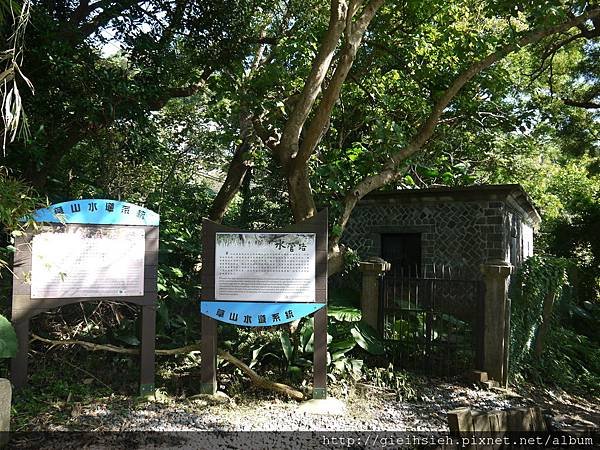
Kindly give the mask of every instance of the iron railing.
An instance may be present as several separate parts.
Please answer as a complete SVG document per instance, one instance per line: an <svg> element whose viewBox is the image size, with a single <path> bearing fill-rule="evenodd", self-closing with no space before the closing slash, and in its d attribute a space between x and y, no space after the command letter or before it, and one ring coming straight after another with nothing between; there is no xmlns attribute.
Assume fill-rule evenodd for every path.
<svg viewBox="0 0 600 450"><path fill-rule="evenodd" d="M400 268L384 275L380 282L379 331L389 348L396 367L421 371L434 375L447 376L461 373L479 366L482 359L484 286L482 281L474 279L467 274L445 267L441 267L429 274L420 270Z"/></svg>

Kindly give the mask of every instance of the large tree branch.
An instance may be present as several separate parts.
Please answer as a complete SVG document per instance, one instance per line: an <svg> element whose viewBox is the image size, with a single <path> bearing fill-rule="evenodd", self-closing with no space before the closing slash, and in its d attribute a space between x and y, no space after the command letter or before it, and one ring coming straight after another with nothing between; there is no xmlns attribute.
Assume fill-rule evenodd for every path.
<svg viewBox="0 0 600 450"><path fill-rule="evenodd" d="M173 38L175 31L180 28L184 17L186 8L188 4L188 0L177 0L175 8L172 14L171 19L168 25L164 31L160 39L160 43L163 45L168 45Z"/></svg>
<svg viewBox="0 0 600 450"><path fill-rule="evenodd" d="M256 133L265 146L275 152L277 147L277 143L279 142L279 138L277 134L266 128L262 121L260 117L253 117L253 126Z"/></svg>
<svg viewBox="0 0 600 450"><path fill-rule="evenodd" d="M94 10L101 8L103 10L90 20L84 23L79 27L79 31L85 36L88 36L92 34L108 24L112 20L118 17L129 8L138 3L143 3L143 0L119 0L114 2L110 1L101 1L94 4Z"/></svg>
<svg viewBox="0 0 600 450"><path fill-rule="evenodd" d="M371 21L383 3L383 0L372 0L364 7L360 16L355 20L353 19L364 2L357 0L352 0L349 5L344 26L345 41L336 67L327 87L304 136L296 153L294 148L286 149L291 155L291 160L282 162L288 183L291 208L296 221L303 220L314 215L316 210L306 163L327 130L334 105L339 98L342 86L348 75L365 32Z"/></svg>
<svg viewBox="0 0 600 450"><path fill-rule="evenodd" d="M253 120L254 118L247 103L242 101L240 105L240 115L239 124L241 143L237 146L232 159L229 164L226 179L213 202L210 213L209 218L216 222L221 222L230 203L239 191L245 179L249 183L250 168L252 164L250 154L254 129L261 126L254 127ZM244 76L245 80L250 80L259 70L266 61L263 56L266 44L260 44L256 51L249 72ZM262 39L266 34L266 25L259 34ZM260 119L256 120L260 125ZM242 93L241 98L245 98Z"/></svg>
<svg viewBox="0 0 600 450"><path fill-rule="evenodd" d="M278 156L283 165L297 152L299 139L301 130L321 90L322 84L329 68L341 35L344 29L347 11L347 3L343 0L331 0L331 6L329 24L316 57L313 62L310 73L307 78L302 92L299 96L291 113L283 129L281 139L277 148Z"/></svg>
<svg viewBox="0 0 600 450"><path fill-rule="evenodd" d="M189 97L197 93L205 87L206 80L214 73L214 69L206 66L200 76L200 81L186 86L166 88L155 97L148 100L147 105L149 109L155 111L160 109L165 106L168 101L174 98L184 98Z"/></svg>
<svg viewBox="0 0 600 450"><path fill-rule="evenodd" d="M243 180L251 164L249 153L251 146L250 140L252 135L252 124L250 114L242 114L240 118L240 135L242 142L237 147L228 168L226 179L213 202L211 208L209 218L216 222L221 222L228 206L239 190Z"/></svg>
<svg viewBox="0 0 600 450"><path fill-rule="evenodd" d="M298 222L310 218L316 214L316 208L311 187L308 167L303 165L287 173L288 190L290 199L290 204L295 222Z"/></svg>
<svg viewBox="0 0 600 450"><path fill-rule="evenodd" d="M600 108L600 103L593 100L600 96L600 85L596 85L591 88L583 95L579 99L563 98L562 100L566 105L588 109L595 109Z"/></svg>
<svg viewBox="0 0 600 450"><path fill-rule="evenodd" d="M571 99L562 99L565 104L565 105L577 107L587 109L596 109L600 108L600 103L589 101L579 101Z"/></svg>
<svg viewBox="0 0 600 450"><path fill-rule="evenodd" d="M389 158L383 166L383 170L376 174L365 178L356 184L345 197L344 208L339 224L343 231L348 221L351 213L358 201L368 193L383 186L396 179L400 174L399 165L422 148L425 143L430 139L442 114L445 109L463 87L476 75L511 53L527 45L538 42L542 39L557 33L561 33L586 22L600 17L600 8L595 8L558 25L529 32L515 42L504 46L475 63L462 72L446 90L434 105L429 115L408 144Z"/></svg>
<svg viewBox="0 0 600 450"><path fill-rule="evenodd" d="M229 362L242 371L255 384L260 388L277 392L286 395L295 400L300 401L304 400L304 394L297 390L292 388L289 386L284 384L271 381L259 375L253 370L239 359L234 357L228 352L223 350L219 350L218 355L225 360Z"/></svg>
<svg viewBox="0 0 600 450"><path fill-rule="evenodd" d="M353 64L357 51L360 46L365 32L384 0L372 0L364 9L360 17L354 24L349 16L353 11L349 12L348 16L350 20L346 28L351 28L346 35L346 41L340 55L339 61L313 117L308 127L293 164L296 168L304 165L314 151L327 129L334 106L340 95L341 89Z"/></svg>

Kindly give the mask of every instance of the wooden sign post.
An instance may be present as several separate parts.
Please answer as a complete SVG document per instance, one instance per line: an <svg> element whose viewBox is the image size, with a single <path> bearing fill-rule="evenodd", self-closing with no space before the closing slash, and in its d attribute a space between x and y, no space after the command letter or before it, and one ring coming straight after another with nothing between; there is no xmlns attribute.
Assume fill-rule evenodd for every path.
<svg viewBox="0 0 600 450"><path fill-rule="evenodd" d="M208 220L203 220L202 289L201 302L202 324L202 350L201 389L203 393L214 394L216 390L217 321L243 326L272 326L294 321L314 312L314 398L326 398L327 332L327 211L323 211L312 218L284 229L273 231L246 231L224 226Z"/></svg>
<svg viewBox="0 0 600 450"><path fill-rule="evenodd" d="M18 352L11 364L11 381L17 389L27 383L27 358L29 346L29 322L32 317L47 310L71 303L97 301L120 301L140 305L142 310L140 395L154 392L155 317L156 313L159 215L147 209L130 203L112 200L90 199L59 203L35 212L34 220L41 223L40 229L30 231L17 239L13 274L12 319L18 338Z"/></svg>

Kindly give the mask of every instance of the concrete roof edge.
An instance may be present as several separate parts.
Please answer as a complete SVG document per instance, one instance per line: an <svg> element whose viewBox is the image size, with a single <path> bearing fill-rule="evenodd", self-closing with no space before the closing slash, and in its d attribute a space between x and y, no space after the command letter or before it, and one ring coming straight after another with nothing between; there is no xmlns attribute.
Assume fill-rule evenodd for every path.
<svg viewBox="0 0 600 450"><path fill-rule="evenodd" d="M525 212L536 229L541 222L541 218L529 196L520 184L501 184L495 185L483 184L478 185L455 187L434 187L423 189L409 189L386 192L372 192L363 198L364 203L370 203L385 199L412 202L417 201L421 198L427 198L427 201L436 201L436 197L440 197L439 201L448 201L449 196L456 197L456 200L506 200L511 197Z"/></svg>

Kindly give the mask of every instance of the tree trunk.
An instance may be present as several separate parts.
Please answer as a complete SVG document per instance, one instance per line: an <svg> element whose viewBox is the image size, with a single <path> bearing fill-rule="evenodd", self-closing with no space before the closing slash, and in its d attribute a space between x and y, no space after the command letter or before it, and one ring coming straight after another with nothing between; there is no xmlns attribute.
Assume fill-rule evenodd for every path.
<svg viewBox="0 0 600 450"><path fill-rule="evenodd" d="M72 124L62 135L52 134L50 136L49 143L45 150L43 163L40 168L34 160L28 161L27 165L24 169L23 176L26 181L31 184L38 193L45 194L45 191L48 179L58 167L63 159L84 137L88 133L93 133L88 125L82 124Z"/></svg>
<svg viewBox="0 0 600 450"><path fill-rule="evenodd" d="M225 182L221 187L212 205L209 217L212 220L220 223L230 203L239 190L243 180L249 168L249 162L247 155L250 148L249 139L247 136L242 143L237 148L229 167Z"/></svg>
<svg viewBox="0 0 600 450"><path fill-rule="evenodd" d="M542 321L540 324L536 335L534 347L534 354L538 359L542 355L544 348L544 342L547 335L549 331L552 316L553 306L556 299L556 292L551 291L546 294L543 303Z"/></svg>
<svg viewBox="0 0 600 450"><path fill-rule="evenodd" d="M244 177L241 184L240 193L242 200L240 207L239 222L239 226L245 229L249 228L251 220L250 216L251 200L252 193L251 189L252 175L252 168L249 166Z"/></svg>
<svg viewBox="0 0 600 450"><path fill-rule="evenodd" d="M291 171L287 174L288 189L289 187L290 203L295 222L298 222L310 218L316 214L316 208L313 197L309 179L308 169L305 165L299 168Z"/></svg>
<svg viewBox="0 0 600 450"><path fill-rule="evenodd" d="M345 248L338 245L337 242L332 243L332 239L330 237L330 244L328 252L328 276L332 276L340 272L344 269L345 261Z"/></svg>
<svg viewBox="0 0 600 450"><path fill-rule="evenodd" d="M251 115L247 113L240 114L240 135L242 140L241 144L237 147L229 166L225 182L221 187L211 207L209 218L214 221L220 223L230 203L239 190L246 174L251 164L249 153L251 149L252 129L252 119Z"/></svg>

